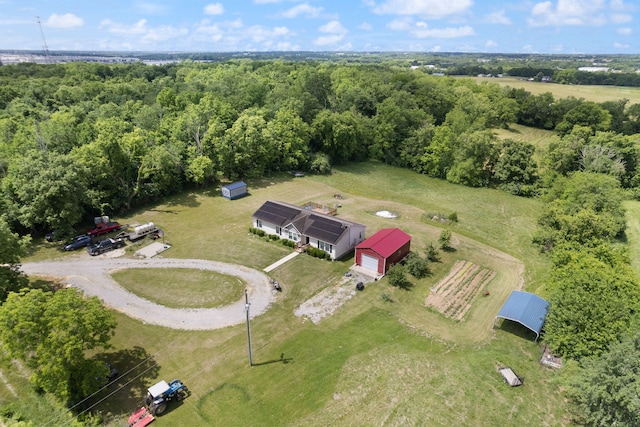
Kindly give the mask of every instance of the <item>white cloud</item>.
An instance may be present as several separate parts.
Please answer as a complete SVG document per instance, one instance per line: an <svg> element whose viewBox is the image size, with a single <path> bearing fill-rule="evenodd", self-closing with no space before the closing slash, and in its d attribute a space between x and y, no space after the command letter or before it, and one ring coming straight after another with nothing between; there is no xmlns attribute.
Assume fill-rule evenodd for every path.
<svg viewBox="0 0 640 427"><path fill-rule="evenodd" d="M365 31L371 31L373 30L373 26L370 24L366 22L362 22L358 27L358 29Z"/></svg>
<svg viewBox="0 0 640 427"><path fill-rule="evenodd" d="M577 25L602 25L607 21L602 12L606 6L606 0L558 0L556 5L551 1L546 1L535 4L532 9L530 18L528 20L529 25L534 26L554 26Z"/></svg>
<svg viewBox="0 0 640 427"><path fill-rule="evenodd" d="M447 27L449 28L438 28L430 29L426 23L422 22L418 22L415 29L410 32L414 37L421 38L454 38L470 36L474 35L475 33L472 27L468 26L464 26L455 28Z"/></svg>
<svg viewBox="0 0 640 427"><path fill-rule="evenodd" d="M473 0L450 0L446 1L438 0L385 0L381 3L377 4L370 2L365 3L371 7L374 13L379 14L388 14L418 16L429 18L439 18L451 15L460 14L465 12L471 8L473 4Z"/></svg>
<svg viewBox="0 0 640 427"><path fill-rule="evenodd" d="M623 35L631 35L633 32L632 28L627 27L625 28L621 28L617 29L617 33Z"/></svg>
<svg viewBox="0 0 640 427"><path fill-rule="evenodd" d="M221 36L229 32L237 30L243 28L243 24L241 19L237 19L232 21L226 21L213 24L209 26L208 21L202 21L201 25L196 29L196 33L214 36Z"/></svg>
<svg viewBox="0 0 640 427"><path fill-rule="evenodd" d="M630 47L630 46L631 45L622 43L616 42L614 44L614 48L621 49L626 49Z"/></svg>
<svg viewBox="0 0 640 427"><path fill-rule="evenodd" d="M391 21L387 23L386 27L392 30L397 31L408 31L412 29L414 25L412 18L399 18Z"/></svg>
<svg viewBox="0 0 640 427"><path fill-rule="evenodd" d="M318 30L323 33L338 34L346 34L348 31L340 22L336 20L332 20L321 26Z"/></svg>
<svg viewBox="0 0 640 427"><path fill-rule="evenodd" d="M166 6L153 3L145 2L136 2L134 5L135 9L141 12L146 14L159 15L163 15L168 13L168 7Z"/></svg>
<svg viewBox="0 0 640 427"><path fill-rule="evenodd" d="M315 7L311 6L307 3L303 3L293 7L281 13L281 16L287 18L294 18L300 16L298 15L303 15L307 17L316 18L322 13L323 9L322 7Z"/></svg>
<svg viewBox="0 0 640 427"><path fill-rule="evenodd" d="M220 15L224 13L224 8L222 4L220 3L211 3L213 4L209 4L204 7L204 13L207 15Z"/></svg>
<svg viewBox="0 0 640 427"><path fill-rule="evenodd" d="M505 17L505 12L504 10L500 10L489 14L484 17L484 21L493 24L498 24L509 25L511 24L511 20L506 16Z"/></svg>
<svg viewBox="0 0 640 427"><path fill-rule="evenodd" d="M293 44L290 42L287 41L283 42L278 42L275 46L277 51L296 51L301 50L300 46L298 45Z"/></svg>
<svg viewBox="0 0 640 427"><path fill-rule="evenodd" d="M132 25L127 25L114 22L108 19L104 19L99 25L98 29L106 29L106 31L113 34L130 35L137 35L144 34L146 30L147 19L142 19L138 21Z"/></svg>
<svg viewBox="0 0 640 427"><path fill-rule="evenodd" d="M189 33L187 29L164 25L156 27L148 27L146 19L141 19L132 25L128 25L114 22L108 19L104 19L99 25L98 29L104 29L109 33L127 37L136 36L136 42L147 44L186 36Z"/></svg>
<svg viewBox="0 0 640 427"><path fill-rule="evenodd" d="M269 41L274 39L274 38L286 36L290 33L289 29L286 27L276 27L271 29L258 25L250 27L246 30L246 35L252 39L252 41L260 43L261 42Z"/></svg>
<svg viewBox="0 0 640 427"><path fill-rule="evenodd" d="M344 37L344 34L332 34L334 35L321 36L317 38L314 42L315 45L320 46L334 45L342 41Z"/></svg>
<svg viewBox="0 0 640 427"><path fill-rule="evenodd" d="M485 47L491 48L492 47L496 47L499 45L493 40L487 40L486 44L485 42Z"/></svg>
<svg viewBox="0 0 640 427"><path fill-rule="evenodd" d="M611 15L611 22L615 23L616 24L623 24L628 23L632 21L632 15L628 14L615 14Z"/></svg>
<svg viewBox="0 0 640 427"><path fill-rule="evenodd" d="M212 24L209 20L204 19L196 29L192 38L195 43L202 45L213 46L217 50L244 50L248 51L269 50L287 51L292 50L300 50L300 46L296 44L292 44L289 40L297 35L292 30L285 26L267 27L261 25L245 26L240 18L232 21L217 22Z"/></svg>
<svg viewBox="0 0 640 427"><path fill-rule="evenodd" d="M178 28L170 26L163 26L165 25L157 27L148 29L143 36L141 40L144 43L149 43L168 40L186 36L188 34L188 30L185 28Z"/></svg>
<svg viewBox="0 0 640 427"><path fill-rule="evenodd" d="M49 17L45 23L46 26L56 28L64 28L62 29L71 28L82 27L84 24L84 20L71 13L67 13L63 15L53 14Z"/></svg>

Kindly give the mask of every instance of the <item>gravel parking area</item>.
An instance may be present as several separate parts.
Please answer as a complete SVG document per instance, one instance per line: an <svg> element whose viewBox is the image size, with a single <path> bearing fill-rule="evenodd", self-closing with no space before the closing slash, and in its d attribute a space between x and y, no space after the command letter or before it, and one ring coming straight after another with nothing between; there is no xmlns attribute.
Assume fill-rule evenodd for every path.
<svg viewBox="0 0 640 427"><path fill-rule="evenodd" d="M189 268L214 271L239 277L247 284L250 305L250 316L255 317L266 311L275 297L268 276L257 270L238 265L204 260L160 258L138 259L101 257L94 258L81 257L72 260L29 263L22 264L22 269L26 274L56 278L62 282L82 290L86 295L99 297L107 306L145 323L183 330L211 330L241 323L246 320L244 293L236 303L221 308L209 309L178 309L166 307L141 298L118 285L112 278L111 273L116 270L136 268ZM176 283L176 292L179 292L180 283Z"/></svg>

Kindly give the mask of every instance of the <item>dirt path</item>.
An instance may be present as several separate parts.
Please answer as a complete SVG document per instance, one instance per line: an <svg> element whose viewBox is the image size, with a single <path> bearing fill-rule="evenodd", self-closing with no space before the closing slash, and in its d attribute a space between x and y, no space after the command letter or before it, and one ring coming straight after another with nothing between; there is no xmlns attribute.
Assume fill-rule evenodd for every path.
<svg viewBox="0 0 640 427"><path fill-rule="evenodd" d="M184 330L211 330L241 323L246 320L244 293L237 302L221 308L209 309L181 309L169 308L139 297L123 288L112 279L111 274L114 270L136 268L190 268L213 271L239 277L247 284L250 305L250 316L254 317L266 311L274 297L268 276L259 271L238 265L211 261L188 259L155 258L142 260L120 258L85 258L66 261L59 261L28 263L22 264L22 271L29 275L50 276L79 289L83 290L86 295L98 297L108 306L144 323ZM180 283L176 283L176 292L179 292Z"/></svg>

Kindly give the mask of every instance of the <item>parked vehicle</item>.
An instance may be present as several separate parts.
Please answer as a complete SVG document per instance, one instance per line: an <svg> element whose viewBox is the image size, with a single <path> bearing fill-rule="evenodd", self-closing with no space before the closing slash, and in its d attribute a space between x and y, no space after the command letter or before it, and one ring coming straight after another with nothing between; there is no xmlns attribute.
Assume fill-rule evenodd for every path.
<svg viewBox="0 0 640 427"><path fill-rule="evenodd" d="M160 415L165 412L170 401L180 401L190 394L188 389L178 378L168 383L165 381L161 381L148 389L148 393L145 400L145 405L129 417L128 421L129 427L144 427L153 421L157 415Z"/></svg>
<svg viewBox="0 0 640 427"><path fill-rule="evenodd" d="M90 255L95 256L119 248L124 247L126 244L123 238L108 238L101 241L93 245L88 246L87 250Z"/></svg>
<svg viewBox="0 0 640 427"><path fill-rule="evenodd" d="M119 230L122 226L117 222L102 222L95 225L95 227L87 230L87 234L91 237L93 237Z"/></svg>
<svg viewBox="0 0 640 427"><path fill-rule="evenodd" d="M91 237L87 235L81 235L74 237L74 239L63 247L65 251L69 251L76 250L81 248L86 247L92 243Z"/></svg>
<svg viewBox="0 0 640 427"><path fill-rule="evenodd" d="M66 240L78 234L79 232L70 227L61 228L55 229L45 234L45 240L48 242L54 242Z"/></svg>

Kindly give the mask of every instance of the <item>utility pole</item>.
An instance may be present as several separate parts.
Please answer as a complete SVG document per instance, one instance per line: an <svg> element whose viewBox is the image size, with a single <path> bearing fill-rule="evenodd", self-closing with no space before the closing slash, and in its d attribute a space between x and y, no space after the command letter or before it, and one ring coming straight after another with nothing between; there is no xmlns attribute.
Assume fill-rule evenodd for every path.
<svg viewBox="0 0 640 427"><path fill-rule="evenodd" d="M248 349L250 366L253 366L252 357L252 345L251 341L250 320L250 304L248 298L248 292L246 288L245 290L245 301L246 321L247 329L248 345Z"/></svg>
<svg viewBox="0 0 640 427"><path fill-rule="evenodd" d="M37 22L39 26L43 42L43 49L45 56L45 63L49 63L50 61L49 60L50 56L49 52L44 33L42 27L41 23L40 18L39 16L36 16Z"/></svg>

